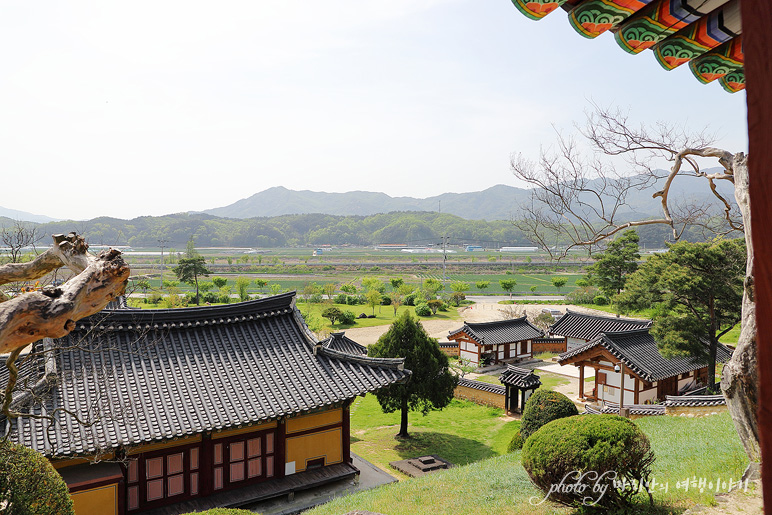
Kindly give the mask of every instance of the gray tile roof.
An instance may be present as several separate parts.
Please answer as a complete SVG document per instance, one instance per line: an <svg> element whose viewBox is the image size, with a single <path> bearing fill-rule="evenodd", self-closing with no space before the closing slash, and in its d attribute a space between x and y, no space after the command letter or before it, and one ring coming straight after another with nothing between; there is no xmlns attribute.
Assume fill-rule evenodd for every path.
<svg viewBox="0 0 772 515"><path fill-rule="evenodd" d="M47 391L35 401L21 399L25 412L52 417L48 421L22 416L10 422L11 439L50 456L89 455L100 451L250 424L340 403L360 395L408 379L410 372L403 369L403 360L367 358L326 348L316 342L294 306L294 293L238 304L170 310L129 310L105 311L80 321L73 333L57 341L48 368L56 367L56 383L42 382ZM40 356L24 364L22 381L39 382L47 367ZM6 432L6 421L0 416L0 436ZM93 425L78 423L68 412Z"/></svg>
<svg viewBox="0 0 772 515"><path fill-rule="evenodd" d="M651 416L666 415L666 410L665 405L661 404L657 405L651 404L653 405L637 405L625 406L630 409L630 415L644 415ZM608 404L600 409L595 408L589 404L585 404L585 410L584 414L598 415L603 414L619 414L619 406L606 403Z"/></svg>
<svg viewBox="0 0 772 515"><path fill-rule="evenodd" d="M668 407L704 407L724 405L726 404L726 398L721 394L716 395L696 395L674 396L667 396L664 405Z"/></svg>
<svg viewBox="0 0 772 515"><path fill-rule="evenodd" d="M500 380L503 384L517 387L521 389L534 389L541 386L540 377L534 374L532 370L525 369L511 365L508 365L506 370L500 375Z"/></svg>
<svg viewBox="0 0 772 515"><path fill-rule="evenodd" d="M482 323L465 323L461 328L449 332L449 338L465 333L473 340L482 345L493 345L523 341L543 336L543 332L529 322L525 316L519 318L506 320Z"/></svg>
<svg viewBox="0 0 772 515"><path fill-rule="evenodd" d="M695 370L707 365L691 357L679 357L668 359L661 354L654 339L649 332L648 328L629 331L602 333L595 339L570 351L560 354L558 361L561 365L573 362L572 358L600 346L604 347L613 355L625 363L628 368L644 380L652 382ZM717 354L717 362L727 362L731 356L731 350L719 343Z"/></svg>
<svg viewBox="0 0 772 515"><path fill-rule="evenodd" d="M475 380L471 380L463 378L459 378L458 386L465 387L496 394L505 395L507 390L503 386Z"/></svg>
<svg viewBox="0 0 772 515"><path fill-rule="evenodd" d="M648 327L652 324L650 320L632 319L610 316L590 315L567 310L565 315L551 326L550 331L552 334L585 340L589 341L595 338L602 332L618 332Z"/></svg>
<svg viewBox="0 0 772 515"><path fill-rule="evenodd" d="M331 333L328 338L320 342L325 348L341 351L349 354L360 355L367 355L367 348L353 340L345 336L345 332L338 332L336 333Z"/></svg>

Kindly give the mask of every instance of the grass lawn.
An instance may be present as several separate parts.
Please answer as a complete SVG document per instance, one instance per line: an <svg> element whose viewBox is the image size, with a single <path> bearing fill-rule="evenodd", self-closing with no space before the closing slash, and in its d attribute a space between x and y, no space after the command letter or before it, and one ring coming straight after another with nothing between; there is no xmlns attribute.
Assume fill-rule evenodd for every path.
<svg viewBox="0 0 772 515"><path fill-rule="evenodd" d="M412 479L335 500L308 512L309 515L341 514L354 509L367 510L394 515L412 515L416 513L470 514L570 514L571 510L549 502L533 505L528 501L539 502L543 496L531 483L521 464L519 452L496 456L419 479ZM680 482L694 478L698 481L703 477L708 482L722 481L737 480L748 463L727 412L719 415L696 419L662 416L639 419L635 421L649 437L657 459L654 465L654 477L659 485L668 485L668 492L655 486L654 497L660 513L680 512L695 504L715 504L713 493L690 487L687 491ZM487 424L470 422L480 428L471 434L464 430L465 438L491 439ZM635 513L647 513L648 500ZM354 450L367 459L373 459L362 450ZM375 431L378 420L369 424ZM456 434L442 427L442 431L448 434ZM474 417L471 412L466 418L467 422ZM359 415L354 415L352 421L352 427ZM411 414L411 424L417 418ZM413 429L420 434L420 427Z"/></svg>
<svg viewBox="0 0 772 515"><path fill-rule="evenodd" d="M463 465L505 453L507 445L519 427L519 421L502 420L503 410L479 405L466 401L454 399L448 407L440 411L433 411L424 416L417 412L409 412L409 432L413 438L399 439L394 437L399 430L400 412L384 414L373 394L357 400L351 407L351 450L389 473L402 479L408 478L390 467L388 462L429 454L436 454L457 465Z"/></svg>

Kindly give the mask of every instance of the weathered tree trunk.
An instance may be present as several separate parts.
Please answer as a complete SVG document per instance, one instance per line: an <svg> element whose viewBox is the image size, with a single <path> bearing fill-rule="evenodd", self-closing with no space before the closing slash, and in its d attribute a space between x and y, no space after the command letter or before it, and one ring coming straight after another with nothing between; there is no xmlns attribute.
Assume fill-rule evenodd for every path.
<svg viewBox="0 0 772 515"><path fill-rule="evenodd" d="M408 415L409 411L407 394L402 400L401 413L401 419L400 430L397 436L405 438L409 438L408 429Z"/></svg>
<svg viewBox="0 0 772 515"><path fill-rule="evenodd" d="M54 246L32 262L0 266L0 284L20 280L28 280L38 278L64 265L77 274L62 286L23 294L0 304L0 353L8 353L46 337L59 338L69 333L75 326L75 321L100 311L113 299L124 293L131 271L117 250L102 251L97 257L89 254L83 238L72 234L54 236Z"/></svg>
<svg viewBox="0 0 772 515"><path fill-rule="evenodd" d="M727 404L738 434L748 456L754 462L760 461L759 433L757 417L758 399L758 382L756 332L756 311L754 289L754 256L752 240L747 159L744 154L739 153L734 156L733 168L734 172L735 198L743 217L744 228L747 251L747 265L742 308L741 332L737 346L730 361L723 368L721 387L727 399Z"/></svg>

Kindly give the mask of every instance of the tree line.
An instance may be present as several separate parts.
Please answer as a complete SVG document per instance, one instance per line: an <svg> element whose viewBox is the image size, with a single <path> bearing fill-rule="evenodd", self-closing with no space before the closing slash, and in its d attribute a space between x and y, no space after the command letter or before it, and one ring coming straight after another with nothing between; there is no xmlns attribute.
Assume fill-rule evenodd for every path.
<svg viewBox="0 0 772 515"><path fill-rule="evenodd" d="M162 240L181 247L192 237L200 247L281 247L329 244L373 245L381 243L402 243L420 245L439 242L446 236L452 244L478 244L490 248L512 245L530 246L535 245L521 230L509 221L468 220L446 213L422 212L394 212L368 216L345 216L310 214L242 219L222 218L200 213L181 213L155 217L147 216L130 220L102 217L86 221L64 221L39 224L24 221L25 226L34 227L38 235L65 234L75 230L87 236L91 245L128 245L138 247L155 247ZM641 245L647 248L662 248L669 235L666 228L651 226L639 229ZM704 241L705 236L696 230L683 235L689 241ZM14 227L14 220L0 218L2 227Z"/></svg>

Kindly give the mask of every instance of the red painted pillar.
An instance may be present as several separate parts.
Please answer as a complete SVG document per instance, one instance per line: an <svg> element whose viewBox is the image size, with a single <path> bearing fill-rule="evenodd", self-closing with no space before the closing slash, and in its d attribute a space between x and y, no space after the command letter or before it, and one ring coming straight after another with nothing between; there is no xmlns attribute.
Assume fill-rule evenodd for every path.
<svg viewBox="0 0 772 515"><path fill-rule="evenodd" d="M742 0L742 18L748 117L749 147L749 172L752 227L754 251L755 287L757 318L757 335L759 378L759 425L762 460L763 494L766 513L772 513L772 256L772 232L768 221L772 218L772 125L772 34L769 29L772 25L772 3L767 0Z"/></svg>

